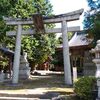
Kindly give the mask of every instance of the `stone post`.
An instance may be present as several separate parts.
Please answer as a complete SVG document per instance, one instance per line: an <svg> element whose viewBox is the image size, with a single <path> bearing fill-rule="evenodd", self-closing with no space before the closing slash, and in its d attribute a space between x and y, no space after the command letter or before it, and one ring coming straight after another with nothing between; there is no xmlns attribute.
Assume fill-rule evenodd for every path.
<svg viewBox="0 0 100 100"><path fill-rule="evenodd" d="M0 73L0 83L3 82L4 82L4 74L2 70Z"/></svg>
<svg viewBox="0 0 100 100"><path fill-rule="evenodd" d="M73 84L77 79L77 67L73 67Z"/></svg>
<svg viewBox="0 0 100 100"><path fill-rule="evenodd" d="M70 57L69 52L69 47L68 42L67 29L67 22L66 21L62 21L62 30L63 44L63 55L64 59L63 57L64 61L64 70L65 80L65 84L70 85L72 85L72 81L71 72L70 62L70 58L69 55Z"/></svg>

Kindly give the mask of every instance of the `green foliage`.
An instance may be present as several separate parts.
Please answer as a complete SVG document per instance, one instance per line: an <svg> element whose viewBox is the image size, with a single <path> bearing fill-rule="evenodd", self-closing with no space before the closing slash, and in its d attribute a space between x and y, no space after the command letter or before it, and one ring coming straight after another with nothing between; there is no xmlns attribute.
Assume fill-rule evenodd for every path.
<svg viewBox="0 0 100 100"><path fill-rule="evenodd" d="M53 39L49 36L45 34L46 35L39 34L35 34L34 37L30 36L23 36L22 43L22 52L23 50L26 51L28 54L28 58L29 60L33 60L34 63L43 63L48 57L50 55L53 53L54 53L56 42L56 40L55 42L53 37Z"/></svg>
<svg viewBox="0 0 100 100"><path fill-rule="evenodd" d="M13 7L14 7L16 2L18 1L15 0L0 0L0 20L3 18L1 17L6 15L7 17L9 14L9 10Z"/></svg>
<svg viewBox="0 0 100 100"><path fill-rule="evenodd" d="M16 18L22 18L24 19L32 17L33 14L36 13L40 13L44 16L49 16L53 14L51 14L52 10L52 6L49 1L45 0L1 0L0 3L2 10L1 12L0 10L1 17L4 16ZM48 34L42 35L37 33L33 36L22 36L22 44L21 49L22 47L22 52L25 51L28 53L28 58L29 60L33 60L34 63L39 63L44 62L47 58L47 56L52 55L50 54L54 53L55 46L56 41L55 36L54 34ZM3 44L7 46L9 48L13 50L14 50L15 46L15 37L7 37L6 35L6 31L11 30L15 30L18 28L16 27L6 27L5 22L4 24L3 20L0 20L0 39L1 44ZM23 26L23 29L26 30L30 28L33 28L33 24L32 26ZM45 26L49 28L53 27L54 26L50 24L48 25Z"/></svg>
<svg viewBox="0 0 100 100"><path fill-rule="evenodd" d="M57 41L58 45L58 46L62 44L63 43L62 34L58 39ZM67 35L68 33L68 40L70 40L72 38L73 34L72 32L68 32Z"/></svg>
<svg viewBox="0 0 100 100"><path fill-rule="evenodd" d="M51 15L52 10L52 6L48 0L48 2L44 0L25 0L27 1L23 0L18 0L18 1L15 5L15 7L12 7L10 10L10 16L12 16L16 18L25 18L29 17L35 13L39 13L43 15L47 15L45 16L50 15Z"/></svg>
<svg viewBox="0 0 100 100"><path fill-rule="evenodd" d="M46 16L49 15L51 15L52 11L52 6L50 2L48 1L50 0L37 0L39 1L35 0L34 1L34 3L33 4L36 12Z"/></svg>
<svg viewBox="0 0 100 100"><path fill-rule="evenodd" d="M4 69L4 66L5 68L8 64L8 57L3 54L5 53L0 52L0 66L3 68L0 68L0 69Z"/></svg>
<svg viewBox="0 0 100 100"><path fill-rule="evenodd" d="M93 1L95 0L87 0L88 4L88 5L90 8L90 10L86 12L85 12L84 16L84 20L83 25L84 23L84 29L87 31L85 32L89 34L89 37L92 37L94 39L93 44L95 45L97 40L100 39L100 34L99 36L100 32L100 1L98 0Z"/></svg>
<svg viewBox="0 0 100 100"><path fill-rule="evenodd" d="M9 16L10 14L10 12L11 8L15 7L15 5L17 1L15 0L0 0L0 43L2 44L3 43L4 44L7 38L6 35L6 31L10 29L8 27L7 29L5 22L3 20L3 16Z"/></svg>
<svg viewBox="0 0 100 100"><path fill-rule="evenodd" d="M15 7L12 7L10 10L10 16L13 16L15 18L24 18L28 17L34 13L33 0L29 0L25 2L25 0L18 0L18 1L15 5Z"/></svg>
<svg viewBox="0 0 100 100"><path fill-rule="evenodd" d="M94 77L84 77L80 78L77 82L75 82L74 86L75 90L74 90L77 95L83 100L92 100L92 96L93 96L92 92L95 86L96 80L96 78Z"/></svg>

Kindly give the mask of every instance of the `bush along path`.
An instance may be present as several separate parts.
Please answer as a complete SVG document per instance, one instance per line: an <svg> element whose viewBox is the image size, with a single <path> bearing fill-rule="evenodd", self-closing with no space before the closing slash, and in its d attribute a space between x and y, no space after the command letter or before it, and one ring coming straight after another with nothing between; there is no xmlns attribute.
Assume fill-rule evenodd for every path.
<svg viewBox="0 0 100 100"><path fill-rule="evenodd" d="M89 77L81 77L76 83L75 81L74 87L74 91L76 94L80 99L81 100L96 100L97 94L97 89L96 82L96 78L95 77L91 77L87 76Z"/></svg>

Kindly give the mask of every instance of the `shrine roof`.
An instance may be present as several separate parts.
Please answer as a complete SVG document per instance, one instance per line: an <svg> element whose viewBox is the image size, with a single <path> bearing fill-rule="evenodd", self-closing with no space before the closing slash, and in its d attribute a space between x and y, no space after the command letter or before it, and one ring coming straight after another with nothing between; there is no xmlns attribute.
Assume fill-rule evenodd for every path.
<svg viewBox="0 0 100 100"><path fill-rule="evenodd" d="M88 45L92 42L92 38L91 40L89 39L87 39L86 34L83 33L83 34L80 32L76 32L70 40L69 43L70 48L71 47L82 46Z"/></svg>
<svg viewBox="0 0 100 100"><path fill-rule="evenodd" d="M88 46L90 43L91 45L92 39L87 39L86 34L85 34L82 32L78 32L74 33L74 34L70 40L69 41L69 46L70 48L77 47L81 47ZM62 45L59 46L59 47L56 48L62 48L64 46Z"/></svg>
<svg viewBox="0 0 100 100"><path fill-rule="evenodd" d="M10 51L8 48L1 47L3 48L0 48L0 52L1 51L8 55L12 55L13 57L14 53L11 49Z"/></svg>

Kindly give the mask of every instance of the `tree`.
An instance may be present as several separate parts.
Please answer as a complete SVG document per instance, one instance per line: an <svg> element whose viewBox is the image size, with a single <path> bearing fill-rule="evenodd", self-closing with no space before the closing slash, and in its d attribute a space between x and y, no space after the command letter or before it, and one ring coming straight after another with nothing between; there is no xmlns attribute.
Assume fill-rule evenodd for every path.
<svg viewBox="0 0 100 100"><path fill-rule="evenodd" d="M94 46L95 45L97 40L100 39L100 1L98 0L87 0L88 4L88 5L90 8L90 10L86 12L85 11L84 19L84 23L83 21L84 27L84 28L86 31L86 33L89 33L89 36L87 37L91 38L91 36L94 40L93 41Z"/></svg>
<svg viewBox="0 0 100 100"><path fill-rule="evenodd" d="M34 62L35 63L39 63L37 64L42 63L48 58L48 56L55 52L55 48L56 42L55 35L53 39L52 37L54 36L49 37L51 36L47 36L51 34L45 35L39 34L35 34L34 37L30 36L23 36L22 43L22 49L28 53L28 58Z"/></svg>
<svg viewBox="0 0 100 100"><path fill-rule="evenodd" d="M9 12L12 7L14 7L17 1L18 0L0 0L0 21L2 18L2 16L6 16L4 15L9 16Z"/></svg>
<svg viewBox="0 0 100 100"><path fill-rule="evenodd" d="M10 29L8 28L7 28L3 20L3 16L9 16L10 13L9 12L11 8L15 6L16 0L0 0L0 44L3 43L3 45L6 39L6 30Z"/></svg>
<svg viewBox="0 0 100 100"><path fill-rule="evenodd" d="M62 35L58 38L57 42L58 46L62 44L63 42ZM73 32L68 32L68 40L70 40L72 38L73 34Z"/></svg>
<svg viewBox="0 0 100 100"><path fill-rule="evenodd" d="M51 55L54 51L55 47L55 35L53 34L37 34L39 33L36 34L32 36L22 36L22 52L25 51L28 53L28 59L34 61L36 63L40 63L47 59L47 56ZM49 1L41 0L18 0L18 1L14 3L14 7L10 5L12 7L10 8L9 8L7 12L9 12L8 14L7 13L3 14L3 16L7 16L6 15L9 16L16 18L24 18L22 19L30 18L31 15L35 13L39 13L43 15L44 16L48 16L53 14L51 14L52 10L52 6ZM5 36L3 37L6 38L5 42L7 47L12 48L10 49L14 49L15 43L14 45L15 41L15 37L10 38L9 36L9 38ZM31 27L31 28L34 26L24 26L23 29L27 29ZM11 28L16 30L16 27L7 27L7 31L8 30ZM49 25L49 27L52 27L52 25ZM4 0L7 1L9 0ZM10 0L9 1L10 3Z"/></svg>

